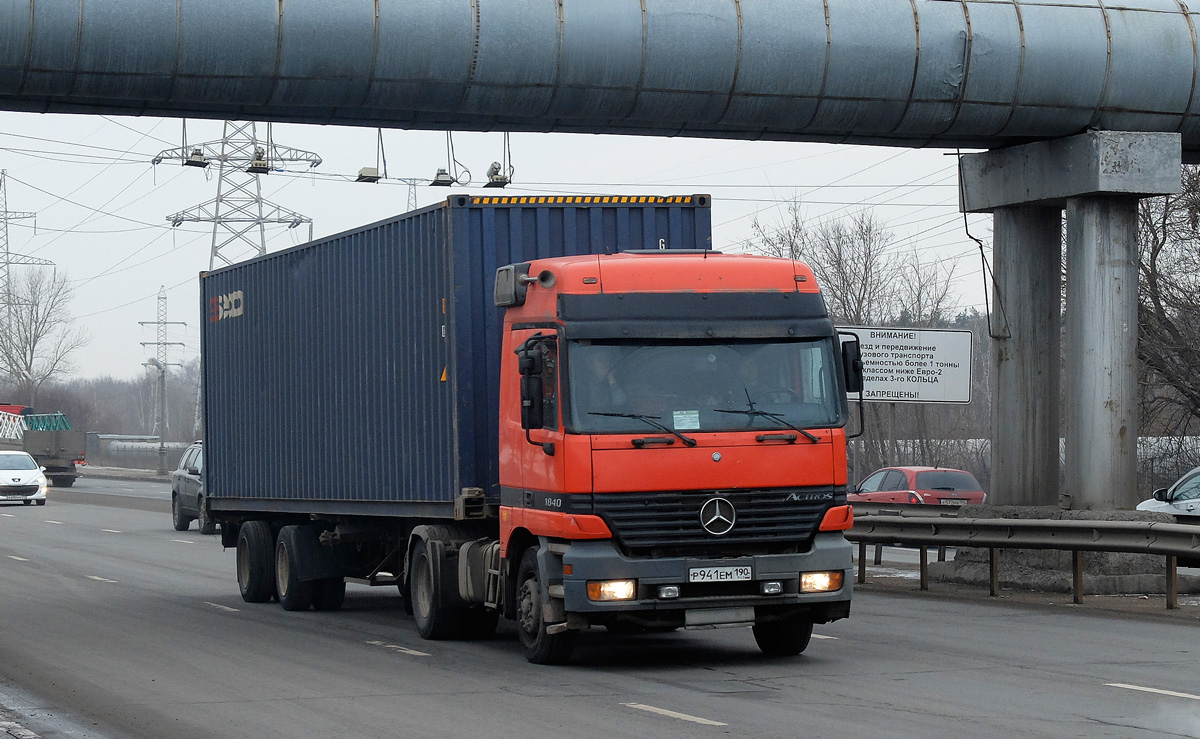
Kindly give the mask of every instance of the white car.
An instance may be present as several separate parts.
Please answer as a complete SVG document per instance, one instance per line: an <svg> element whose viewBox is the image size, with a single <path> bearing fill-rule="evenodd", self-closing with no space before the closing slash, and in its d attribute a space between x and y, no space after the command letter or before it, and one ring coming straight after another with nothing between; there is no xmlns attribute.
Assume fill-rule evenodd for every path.
<svg viewBox="0 0 1200 739"><path fill-rule="evenodd" d="M21 502L27 505L34 504L45 505L48 482L43 469L28 453L17 451L0 451L0 502Z"/></svg>
<svg viewBox="0 0 1200 739"><path fill-rule="evenodd" d="M1200 466L1184 475L1170 487L1154 491L1152 499L1137 504L1137 510L1165 513L1174 516L1179 523L1200 524Z"/></svg>

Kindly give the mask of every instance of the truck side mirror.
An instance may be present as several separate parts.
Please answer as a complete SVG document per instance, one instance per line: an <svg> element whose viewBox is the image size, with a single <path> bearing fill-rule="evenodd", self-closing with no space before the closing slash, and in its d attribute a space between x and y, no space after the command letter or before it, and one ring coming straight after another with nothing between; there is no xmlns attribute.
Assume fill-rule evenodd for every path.
<svg viewBox="0 0 1200 739"><path fill-rule="evenodd" d="M848 393L858 393L863 391L863 364L860 351L859 341L843 342L841 348L846 387Z"/></svg>
<svg viewBox="0 0 1200 739"><path fill-rule="evenodd" d="M544 428L544 418L543 383L540 375L523 375L520 380L521 414L522 429L533 429Z"/></svg>

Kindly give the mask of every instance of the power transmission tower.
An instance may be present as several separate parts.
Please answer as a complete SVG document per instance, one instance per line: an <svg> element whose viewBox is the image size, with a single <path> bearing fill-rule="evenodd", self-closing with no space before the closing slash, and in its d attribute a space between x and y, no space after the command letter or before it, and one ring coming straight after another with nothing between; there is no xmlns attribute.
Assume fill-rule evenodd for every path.
<svg viewBox="0 0 1200 739"><path fill-rule="evenodd" d="M13 317L13 311L16 304L12 293L11 272L11 265L29 265L54 266L54 261L12 253L9 246L8 225L10 221L34 218L37 214L30 212L7 211L7 170L0 170L0 260L0 298L5 304L4 323L4 337L11 336L10 328Z"/></svg>
<svg viewBox="0 0 1200 739"><path fill-rule="evenodd" d="M152 161L155 165L165 160L178 159L185 166L205 168L215 161L219 169L216 198L166 217L174 227L186 222L210 222L214 225L209 269L218 263L231 264L244 257L247 246L256 257L266 253L265 224L287 224L291 229L308 223L310 241L312 237L312 221L308 217L263 199L259 176L290 162L307 163L310 169L323 161L314 153L288 147L277 146L271 139L269 123L266 141L257 138L256 124L252 122L225 121L222 140L190 145L185 141L182 147L160 152Z"/></svg>
<svg viewBox="0 0 1200 739"><path fill-rule="evenodd" d="M168 346L185 346L182 342L167 342L167 325L180 325L187 326L185 322L167 322L167 297L165 286L159 286L157 321L139 321L139 325L157 325L157 342L140 342L143 347L156 346L156 357L146 363L159 372L156 396L156 417L154 434L159 437L159 474L166 474L165 443L165 436L168 429L166 407L166 385L167 367L171 364L167 360ZM178 362L174 365L181 366Z"/></svg>

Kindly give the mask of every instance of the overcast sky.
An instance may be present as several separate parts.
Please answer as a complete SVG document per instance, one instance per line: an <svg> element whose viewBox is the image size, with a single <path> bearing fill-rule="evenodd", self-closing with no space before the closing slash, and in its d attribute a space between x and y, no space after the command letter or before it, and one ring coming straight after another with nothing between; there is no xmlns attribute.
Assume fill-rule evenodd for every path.
<svg viewBox="0 0 1200 739"><path fill-rule="evenodd" d="M216 197L216 173L169 163L151 166L153 155L182 145L183 123L177 119L131 118L0 113L0 167L8 171L7 210L37 213L36 220L10 220L8 227L10 252L52 260L74 285L73 312L92 340L77 356L78 377L131 377L147 370L141 364L153 354L158 329L138 322L156 320L159 287L167 287L169 320L188 324L169 328L170 362L191 360L199 351L198 273L209 266L212 226L191 222L172 229L165 217ZM953 265L960 306L985 309L979 249L967 236L957 205L955 158L944 151L813 144L577 135L511 134L511 161L516 173L504 194L712 194L713 248L730 250L750 235L753 216L774 224L786 216L786 201L798 197L810 225L869 207L897 235L897 249L917 249L923 260ZM271 133L276 144L315 152L325 161L315 170L262 175L263 197L312 218L317 238L405 212L409 188L400 178L430 179L447 161L446 135L441 132L383 131L388 180L374 185L354 183L356 172L379 161L377 129L275 124ZM453 192L479 192L489 163L502 158L503 134L456 133L453 137L456 159L470 169L475 183L466 188L417 187L419 207L442 201ZM268 229L269 252L307 241L307 228L276 227ZM188 144L221 139L221 121L187 121ZM971 233L990 243L990 217L971 216ZM31 267L13 266L14 277Z"/></svg>

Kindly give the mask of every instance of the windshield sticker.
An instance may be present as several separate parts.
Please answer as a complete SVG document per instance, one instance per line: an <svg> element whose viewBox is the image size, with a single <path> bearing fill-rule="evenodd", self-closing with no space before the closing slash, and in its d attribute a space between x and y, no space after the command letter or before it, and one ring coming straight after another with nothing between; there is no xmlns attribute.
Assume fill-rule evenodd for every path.
<svg viewBox="0 0 1200 739"><path fill-rule="evenodd" d="M698 430L701 428L700 423L700 416L698 410L678 410L673 412L673 427L677 430Z"/></svg>

